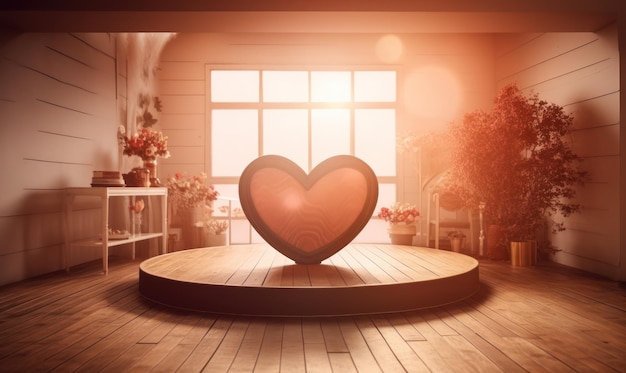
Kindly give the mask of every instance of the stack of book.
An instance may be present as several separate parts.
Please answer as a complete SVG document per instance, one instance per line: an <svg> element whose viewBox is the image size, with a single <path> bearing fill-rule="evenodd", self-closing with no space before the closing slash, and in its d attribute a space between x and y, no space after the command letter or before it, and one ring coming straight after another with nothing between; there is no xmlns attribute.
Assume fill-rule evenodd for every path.
<svg viewBox="0 0 626 373"><path fill-rule="evenodd" d="M93 174L91 186L94 187L119 187L126 186L120 172L116 171L93 171Z"/></svg>

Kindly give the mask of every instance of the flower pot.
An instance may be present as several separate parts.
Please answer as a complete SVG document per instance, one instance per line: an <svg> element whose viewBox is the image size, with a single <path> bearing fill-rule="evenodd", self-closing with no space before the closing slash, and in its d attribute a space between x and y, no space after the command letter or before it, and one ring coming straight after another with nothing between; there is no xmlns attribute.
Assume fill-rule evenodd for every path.
<svg viewBox="0 0 626 373"><path fill-rule="evenodd" d="M220 246L226 246L226 235L225 233L219 234L215 234L205 233L205 246L207 247Z"/></svg>
<svg viewBox="0 0 626 373"><path fill-rule="evenodd" d="M410 246L416 233L416 226L413 224L402 224L390 224L388 228L388 233L390 237L392 244L397 245L405 245Z"/></svg>
<svg viewBox="0 0 626 373"><path fill-rule="evenodd" d="M136 168L127 173L122 175L126 186L131 187L149 187L150 185L149 177L149 173L147 169L143 168Z"/></svg>
<svg viewBox="0 0 626 373"><path fill-rule="evenodd" d="M516 241L512 241L510 245L511 251L511 264L514 266L531 266L536 264L537 256L537 248L536 241L524 241L520 242Z"/></svg>
<svg viewBox="0 0 626 373"><path fill-rule="evenodd" d="M455 252L461 252L463 249L465 245L465 238L450 238L450 240L451 250Z"/></svg>
<svg viewBox="0 0 626 373"><path fill-rule="evenodd" d="M203 211L202 207L196 206L184 209L181 209L182 227L183 238L186 248L197 248L202 246L202 233L203 229L202 227Z"/></svg>

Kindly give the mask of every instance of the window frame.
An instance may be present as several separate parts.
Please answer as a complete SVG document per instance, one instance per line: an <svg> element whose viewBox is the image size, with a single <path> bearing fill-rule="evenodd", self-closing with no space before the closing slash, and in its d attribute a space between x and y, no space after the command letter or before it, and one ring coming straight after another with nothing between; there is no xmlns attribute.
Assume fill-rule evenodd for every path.
<svg viewBox="0 0 626 373"><path fill-rule="evenodd" d="M307 157L309 171L312 167L312 138L311 134L312 122L312 111L316 109L341 108L348 109L350 114L349 132L350 142L349 147L351 155L355 155L355 139L356 119L355 112L359 109L393 109L395 113L394 133L397 138L401 127L402 108L401 95L401 71L397 66L379 65L375 66L365 65L330 66L304 65L282 66L284 65L223 64L205 64L205 123L206 127L205 146L205 164L209 183L219 185L233 185L238 190L240 176L214 176L212 170L212 156L211 151L212 137L212 111L216 109L252 109L258 112L257 156L264 155L263 142L263 109L306 109L308 113L308 133L307 137L308 149ZM238 103L230 102L211 102L211 70L238 70L247 71L254 70L259 72L259 101ZM309 85L309 100L305 102L263 102L263 70L280 71L308 71ZM312 102L310 80L312 71L349 71L351 76L351 100L348 102L332 103ZM354 77L356 71L395 71L395 101L365 102L356 102L354 91L355 82ZM375 232L377 242L385 242L386 235L381 227L385 225L376 215L380 207L393 203L403 194L403 187L400 182L403 178L401 170L403 166L402 159L397 152L397 146L394 146L395 168L395 176L377 175L379 186L394 194L387 199L379 197L378 204L370 222L362 234L369 236ZM251 242L255 242L255 234L251 228L249 234ZM355 241L359 242L359 236Z"/></svg>

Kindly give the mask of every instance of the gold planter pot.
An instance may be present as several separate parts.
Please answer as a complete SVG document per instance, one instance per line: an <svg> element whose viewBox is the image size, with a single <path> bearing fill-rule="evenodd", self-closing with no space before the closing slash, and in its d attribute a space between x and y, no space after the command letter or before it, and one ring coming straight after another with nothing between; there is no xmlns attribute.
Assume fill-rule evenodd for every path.
<svg viewBox="0 0 626 373"><path fill-rule="evenodd" d="M535 265L537 261L537 241L524 241L520 242L514 241L510 243L511 253L511 264L514 266L518 266L522 267Z"/></svg>

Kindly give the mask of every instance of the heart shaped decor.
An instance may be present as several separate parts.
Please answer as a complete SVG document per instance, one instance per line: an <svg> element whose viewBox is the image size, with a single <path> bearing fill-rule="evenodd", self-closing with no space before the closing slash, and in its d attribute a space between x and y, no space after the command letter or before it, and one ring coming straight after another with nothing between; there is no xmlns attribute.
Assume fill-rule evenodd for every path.
<svg viewBox="0 0 626 373"><path fill-rule="evenodd" d="M372 215L378 199L378 184L376 176L370 167L364 162L356 157L345 155L336 156L326 160L313 169L309 175L289 159L274 155L262 156L250 163L241 176L239 186L239 195L243 211L254 228L269 244L284 255L300 264L308 264L319 263L345 247L365 227Z"/></svg>

